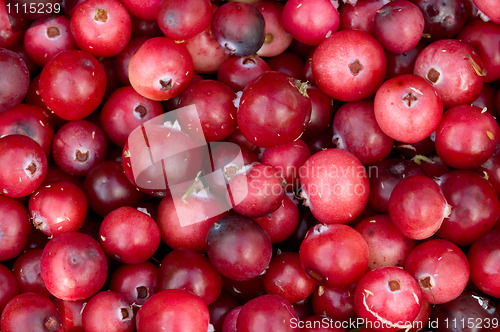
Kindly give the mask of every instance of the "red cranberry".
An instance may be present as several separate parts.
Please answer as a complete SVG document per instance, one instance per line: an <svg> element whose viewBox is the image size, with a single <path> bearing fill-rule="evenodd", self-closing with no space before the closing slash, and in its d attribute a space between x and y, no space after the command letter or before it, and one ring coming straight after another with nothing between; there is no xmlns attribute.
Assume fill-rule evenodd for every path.
<svg viewBox="0 0 500 332"><path fill-rule="evenodd" d="M19 55L10 50L1 48L0 51L0 72L2 79L0 82L0 113L5 111L20 103L27 94L29 86L29 72L26 64ZM8 80L4 79L8 76Z"/></svg>
<svg viewBox="0 0 500 332"><path fill-rule="evenodd" d="M364 319L368 328L372 328L378 331L394 331L411 327L408 324L416 318L420 310L422 299L422 295L419 286L413 277L407 272L402 269L395 267L384 267L366 273L357 284L355 292L355 303L356 311L359 317Z"/></svg>
<svg viewBox="0 0 500 332"><path fill-rule="evenodd" d="M33 228L30 226L30 217L28 211L25 206L14 199L0 194L0 261L6 261L15 258L21 253L28 242L28 239Z"/></svg>
<svg viewBox="0 0 500 332"><path fill-rule="evenodd" d="M134 331L135 324L134 315L132 309L123 295L110 290L98 293L90 298L83 310L82 319L83 327L86 332L104 331L129 332Z"/></svg>
<svg viewBox="0 0 500 332"><path fill-rule="evenodd" d="M10 300L14 297L20 293L20 287L18 283L17 279L12 271L4 265L0 263L0 313Z"/></svg>
<svg viewBox="0 0 500 332"><path fill-rule="evenodd" d="M348 286L331 288L319 286L312 295L311 301L314 312L318 315L325 315L338 321L348 321L353 319L356 317L356 313L354 305L354 294L356 283Z"/></svg>
<svg viewBox="0 0 500 332"><path fill-rule="evenodd" d="M265 38L264 43L260 49L256 52L261 56L266 57L272 57L281 54L289 47L293 40L293 36L286 32L282 20L282 14L284 5L278 2L272 1L261 1L256 4L256 7L264 17L265 23Z"/></svg>
<svg viewBox="0 0 500 332"><path fill-rule="evenodd" d="M61 332L65 331L62 318L53 302L46 297L40 294L27 292L16 296L10 300L3 310L0 323L1 330L7 332L36 330L41 331L53 331Z"/></svg>
<svg viewBox="0 0 500 332"><path fill-rule="evenodd" d="M130 40L132 28L130 16L125 7L118 0L89 0L82 3L76 7L71 17L70 25L71 31L79 48L97 57L110 57L119 54L126 46Z"/></svg>
<svg viewBox="0 0 500 332"><path fill-rule="evenodd" d="M329 38L326 39L315 49L312 60L312 70L318 87L331 97L338 100L345 101L358 101L368 97L374 93L383 81L386 73L386 63L384 50L378 41L373 37L365 32L354 30L343 30L335 33Z"/></svg>
<svg viewBox="0 0 500 332"><path fill-rule="evenodd" d="M423 15L425 22L424 34L423 37L432 41L440 39L453 38L458 34L465 24L467 19L466 8L467 6L466 1L458 0L451 0L444 2L436 0L412 0L420 9Z"/></svg>
<svg viewBox="0 0 500 332"><path fill-rule="evenodd" d="M265 72L270 70L269 66L262 58L255 56L239 57L235 56L231 56L222 63L217 73L217 80L231 87L235 91L243 90L248 83L258 78Z"/></svg>
<svg viewBox="0 0 500 332"><path fill-rule="evenodd" d="M369 249L367 243L359 232L347 225L335 224L328 225L318 224L310 229L307 234L300 247L299 253L302 266L307 274L319 284L328 287L336 287L347 286L355 282L364 275L368 267L369 257Z"/></svg>
<svg viewBox="0 0 500 332"><path fill-rule="evenodd" d="M355 2L347 2L339 8L340 18L340 30L358 30L373 34L374 26L374 20L378 10L379 10L386 4L390 2L390 0L359 0Z"/></svg>
<svg viewBox="0 0 500 332"><path fill-rule="evenodd" d="M299 171L302 188L302 196L305 200L305 204L310 208L314 216L321 222L329 224L338 223L346 223L352 220L359 215L366 205L369 197L369 182L366 170L360 161L353 155L346 151L338 149L326 149L312 155L303 165ZM332 205L327 202L336 201L336 205Z"/></svg>
<svg viewBox="0 0 500 332"><path fill-rule="evenodd" d="M143 20L147 20L155 23L156 25L155 19L158 13L158 11L162 2L161 0L150 0L146 1L138 0L121 0L120 2L125 6L129 13L135 17Z"/></svg>
<svg viewBox="0 0 500 332"><path fill-rule="evenodd" d="M18 256L13 265L12 270L15 277L21 293L30 292L35 292L50 298L51 295L46 288L41 277L40 263L43 250L41 249L31 249Z"/></svg>
<svg viewBox="0 0 500 332"><path fill-rule="evenodd" d="M414 175L401 180L394 188L390 197L388 209L391 220L404 235L411 239L420 240L426 239L435 234L438 230L443 222L444 218L448 217L450 213L450 208L443 193L437 183L428 177L421 175Z"/></svg>
<svg viewBox="0 0 500 332"><path fill-rule="evenodd" d="M159 228L153 219L148 215L132 207L122 206L108 213L104 219L100 227L99 232L100 243L104 251L111 257L123 263L132 264L136 264L144 262L153 256L159 246L161 239Z"/></svg>
<svg viewBox="0 0 500 332"><path fill-rule="evenodd" d="M83 332L82 314L85 306L88 300L66 301L55 298L54 297L53 301L57 309L61 315L64 322L65 330L67 332Z"/></svg>
<svg viewBox="0 0 500 332"><path fill-rule="evenodd" d="M159 26L162 31L166 36L176 40L182 40L190 38L200 33L210 25L212 14L211 2L208 0L175 0L171 1L166 1L162 2L156 15L156 19Z"/></svg>
<svg viewBox="0 0 500 332"><path fill-rule="evenodd" d="M500 240L500 229L496 228L475 241L468 251L468 257L470 265L471 277L472 282L482 291L487 294L496 297L500 297L500 285L498 282L500 272L498 268L499 264L499 256L498 256Z"/></svg>
<svg viewBox="0 0 500 332"><path fill-rule="evenodd" d="M209 312L207 307L201 298L187 291L174 289L164 290L152 296L139 310L136 317L136 324L137 332L157 331L174 332L180 331L187 332L200 332L209 330Z"/></svg>
<svg viewBox="0 0 500 332"><path fill-rule="evenodd" d="M176 249L166 255L162 262L158 272L157 287L157 291L168 289L180 289L188 291L200 297L208 305L212 304L219 296L222 290L222 279L220 275L210 263L208 259L200 253L187 249Z"/></svg>
<svg viewBox="0 0 500 332"><path fill-rule="evenodd" d="M65 300L77 300L89 298L98 292L104 284L107 278L108 264L106 257L98 242L87 235L74 232L66 232L51 239L44 248L40 264L41 268L41 273L44 284L51 294L60 299Z"/></svg>
<svg viewBox="0 0 500 332"><path fill-rule="evenodd" d="M158 272L158 267L148 262L130 265L124 264L118 267L111 276L109 287L110 289L123 295L129 304L143 305L155 292Z"/></svg>
<svg viewBox="0 0 500 332"><path fill-rule="evenodd" d="M234 308L238 307L239 303L235 297L224 291L223 291L216 301L211 304L208 307L210 314L210 321L213 326L215 331L219 331L224 332L223 327L224 322L226 317L228 317L230 313Z"/></svg>
<svg viewBox="0 0 500 332"><path fill-rule="evenodd" d="M24 197L32 193L43 183L47 170L47 158L41 146L35 141L27 136L17 134L13 135L8 135L0 138L0 168L3 170L0 173L0 191L2 195L16 198L20 197Z"/></svg>
<svg viewBox="0 0 500 332"><path fill-rule="evenodd" d="M258 224L251 220L240 216L229 216L221 219L212 226L207 236L207 254L209 259L212 264L222 275L235 280L247 280L258 276L263 273L268 266L272 255L272 244L268 235Z"/></svg>

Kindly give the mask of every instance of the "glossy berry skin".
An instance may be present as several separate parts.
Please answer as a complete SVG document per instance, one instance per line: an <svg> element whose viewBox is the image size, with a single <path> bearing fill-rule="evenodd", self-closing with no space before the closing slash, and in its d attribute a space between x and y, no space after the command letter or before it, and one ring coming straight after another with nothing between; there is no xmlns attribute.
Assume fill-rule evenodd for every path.
<svg viewBox="0 0 500 332"><path fill-rule="evenodd" d="M417 45L422 37L422 33L424 30L424 18L419 8L411 2L406 0L396 0L385 5L377 11L374 21L374 32L376 37L385 49L394 53L404 53L409 51ZM394 33L395 29L399 30L397 34Z"/></svg>
<svg viewBox="0 0 500 332"><path fill-rule="evenodd" d="M246 56L255 54L261 48L264 43L265 37L265 21L263 15L253 6L247 3L241 2L230 3L225 3L215 10L212 17L211 24L212 32L215 39L229 54L240 56Z"/></svg>
<svg viewBox="0 0 500 332"><path fill-rule="evenodd" d="M17 135L8 135L0 138L0 168L3 170L0 173L0 191L2 195L16 198L26 196L32 193L43 183L47 170L47 158L41 146L30 137L16 134Z"/></svg>
<svg viewBox="0 0 500 332"><path fill-rule="evenodd" d="M334 33L331 37L324 40L315 50L312 59L312 71L318 87L332 98L343 101L358 101L368 97L373 94L383 81L386 71L386 63L384 51L379 42L373 37L365 32L354 30L345 30Z"/></svg>
<svg viewBox="0 0 500 332"><path fill-rule="evenodd" d="M417 316L420 310L422 299L422 295L419 287L417 283L410 274L402 269L395 267L384 267L366 273L357 284L355 292L355 305L358 316L373 324L372 328L378 331L394 331L407 328L405 322L412 322Z"/></svg>
<svg viewBox="0 0 500 332"><path fill-rule="evenodd" d="M409 74L395 77L386 81L380 86L375 95L374 106L375 118L381 129L385 134L394 139L406 143L414 143L423 140L436 130L442 117L443 111L443 104L435 89L424 79L416 75Z"/></svg>
<svg viewBox="0 0 500 332"><path fill-rule="evenodd" d="M241 215L252 218L261 217L273 212L277 210L280 206L284 197L285 193L283 186L283 179L280 172L274 167L266 164L254 164L247 173L243 173L237 174L230 179L229 184L228 202L231 202L234 211Z"/></svg>
<svg viewBox="0 0 500 332"><path fill-rule="evenodd" d="M261 147L272 147L291 142L299 138L303 132L310 117L311 105L310 100L301 91L301 83L288 75L272 71L268 71L246 86L242 93L237 115L237 123L242 133L251 143Z"/></svg>
<svg viewBox="0 0 500 332"><path fill-rule="evenodd" d="M106 81L106 76L103 68L96 58L89 53L79 50L67 50L59 53L50 60L44 67L40 76L39 87L40 94L44 102L55 114L65 120L77 120L85 118L89 115L96 109L103 99L105 93Z"/></svg>
<svg viewBox="0 0 500 332"><path fill-rule="evenodd" d="M24 205L12 198L0 194L0 234L3 234L0 238L0 261L6 261L14 258L20 255L28 241L32 228L30 224L30 217L28 211Z"/></svg>
<svg viewBox="0 0 500 332"><path fill-rule="evenodd" d="M255 222L249 219L237 215L222 218L213 225L209 231L207 237L207 254L209 259L212 264L222 275L234 280L248 280L258 276L263 273L269 264L272 254L272 244L270 239L266 232Z"/></svg>
<svg viewBox="0 0 500 332"><path fill-rule="evenodd" d="M258 50L257 54L264 57L272 57L283 53L291 44L293 40L293 37L285 31L282 21L282 14L284 5L280 3L272 1L262 1L255 6L260 11L264 18L265 22L265 40L263 46Z"/></svg>
<svg viewBox="0 0 500 332"><path fill-rule="evenodd" d="M27 65L19 55L10 50L1 48L0 51L0 74L4 77L16 78L12 80L6 80L4 79L0 80L0 113L5 111L18 104L23 100L27 93L30 83L30 74Z"/></svg>
<svg viewBox="0 0 500 332"><path fill-rule="evenodd" d="M101 128L96 124L86 120L77 120L71 121L63 125L55 134L52 148L53 152L52 155L55 162L59 168L68 174L75 176L86 176L91 169L106 159L108 151L108 142L105 134Z"/></svg>
<svg viewBox="0 0 500 332"><path fill-rule="evenodd" d="M72 232L68 232L57 236L50 240L43 250L40 266L42 278L46 287L53 296L63 300L77 300L89 298L98 292L104 284L107 278L108 264L106 257L98 242L89 236L81 233Z"/></svg>
<svg viewBox="0 0 500 332"><path fill-rule="evenodd" d="M70 23L69 19L63 16L50 16L47 18L42 18L33 22L27 31L23 41L26 52L38 65L43 66L55 56L58 52L77 48L77 46L70 30Z"/></svg>
<svg viewBox="0 0 500 332"><path fill-rule="evenodd" d="M61 234L70 231L78 231L83 224L87 213L88 206L87 199L83 190L73 183L65 181L53 182L40 188L30 197L29 204L29 209L33 224L38 229L49 237Z"/></svg>
<svg viewBox="0 0 500 332"><path fill-rule="evenodd" d="M210 25L212 13L211 1L207 0L193 0L185 1L177 0L175 1L166 1L162 2L156 16L156 19L159 27L166 36L176 40L184 40L193 37L206 29Z"/></svg>
<svg viewBox="0 0 500 332"><path fill-rule="evenodd" d="M314 1L310 0L294 0L287 1L284 7L282 15L282 20L285 30L293 36L297 40L307 45L318 45L325 39L338 30L339 26L339 14L333 3L327 0Z"/></svg>
<svg viewBox="0 0 500 332"><path fill-rule="evenodd" d="M467 1L453 0L444 2L437 0L413 0L411 1L419 7L423 15L425 23L424 34L424 38L433 41L440 39L453 38L459 33L467 21Z"/></svg>
<svg viewBox="0 0 500 332"><path fill-rule="evenodd" d="M290 321L299 318L290 303L278 295L267 294L255 298L247 302L242 308L237 318L237 331L244 332L271 331L282 331L284 332L299 331L299 327L293 327Z"/></svg>
<svg viewBox="0 0 500 332"><path fill-rule="evenodd" d="M162 261L158 273L156 292L167 289L180 289L188 291L198 296L203 299L207 306L213 303L220 296L222 289L222 280L221 276L206 257L199 253L188 249L176 249L166 255Z"/></svg>
<svg viewBox="0 0 500 332"><path fill-rule="evenodd" d="M299 253L302 266L306 273L319 284L326 287L338 287L347 286L357 281L366 271L368 267L369 257L369 250L368 245L361 234L349 226L345 225L335 224L329 225L319 224L309 229L300 247Z"/></svg>
<svg viewBox="0 0 500 332"><path fill-rule="evenodd" d="M394 140L383 132L376 120L373 103L364 99L363 101L346 103L339 108L335 114L333 121L333 142L340 148L349 151L354 155L365 165L371 165L387 158L392 150L394 144Z"/></svg>
<svg viewBox="0 0 500 332"><path fill-rule="evenodd" d="M107 214L102 223L99 230L100 243L104 251L111 257L123 263L132 264L142 263L151 258L160 245L161 237L159 229L154 220L148 215L132 207L123 206L114 210Z"/></svg>
<svg viewBox="0 0 500 332"><path fill-rule="evenodd" d="M118 267L113 273L109 281L109 286L110 290L117 292L123 295L129 304L143 305L156 291L156 286L158 271L158 267L148 261L140 264L124 264Z"/></svg>
<svg viewBox="0 0 500 332"><path fill-rule="evenodd" d="M414 74L423 77L431 83L441 98L445 109L458 105L471 103L480 95L483 85L483 77L484 75L482 62L475 50L469 45L461 41L450 39L444 39L432 43L423 49L417 57L414 68Z"/></svg>
<svg viewBox="0 0 500 332"><path fill-rule="evenodd" d="M422 240L428 238L436 233L444 220L450 213L450 208L443 193L437 183L428 177L421 175L414 175L404 179L395 186L389 200L389 214L392 221L404 235L411 239L418 240Z"/></svg>
<svg viewBox="0 0 500 332"><path fill-rule="evenodd" d="M274 256L270 263L269 267L264 275L264 284L267 294L275 294L280 296L292 304L306 299L312 294L316 287L316 283L306 274L301 265L299 254L294 252L283 252L278 255Z"/></svg>
<svg viewBox="0 0 500 332"><path fill-rule="evenodd" d="M469 264L467 258L460 248L447 240L435 239L420 244L413 249L407 259L405 265L405 270L413 276L417 280L422 291L423 301L433 304L439 304L451 301L458 297L465 289L469 280L470 273Z"/></svg>
<svg viewBox="0 0 500 332"><path fill-rule="evenodd" d="M53 301L57 309L60 313L63 319L65 328L67 332L80 332L83 330L82 315L84 307L88 300L69 301L65 301L55 298L54 297Z"/></svg>
<svg viewBox="0 0 500 332"><path fill-rule="evenodd" d="M90 53L97 57L109 57L117 55L125 48L129 41L132 33L132 28L130 16L125 7L118 0L90 0L81 5L77 6L71 17L70 25L71 31L79 48L80 49Z"/></svg>
<svg viewBox="0 0 500 332"><path fill-rule="evenodd" d="M468 257L470 265L471 277L472 282L483 292L491 296L500 297L500 284L498 281L500 277L498 250L499 251L500 228L497 227L496 229L488 233L475 241L468 251Z"/></svg>
<svg viewBox="0 0 500 332"><path fill-rule="evenodd" d="M319 286L312 295L311 302L313 310L316 315L325 315L339 321L345 321L352 319L356 316L354 305L354 294L356 283L348 286L330 288L322 286Z"/></svg>
<svg viewBox="0 0 500 332"><path fill-rule="evenodd" d="M100 113L100 124L102 128L111 142L119 146L123 147L133 129L149 120L161 115L164 111L160 102L151 100L140 95L130 86L126 86L116 90L109 96L104 104Z"/></svg>
<svg viewBox="0 0 500 332"><path fill-rule="evenodd" d="M134 331L135 324L134 315L132 308L122 294L108 290L96 294L88 301L83 310L82 319L83 327L86 332L103 331L103 330L113 332L130 332Z"/></svg>
<svg viewBox="0 0 500 332"><path fill-rule="evenodd" d="M12 267L12 271L14 276L17 281L17 284L21 293L30 292L35 292L50 298L51 295L46 288L41 277L40 270L40 263L43 249L31 249L18 256Z"/></svg>
<svg viewBox="0 0 500 332"><path fill-rule="evenodd" d="M178 108L194 104L196 106L197 118L195 119L179 116L179 121L182 128L186 128L186 132L190 135L197 135L188 129L195 124L199 121L203 130L203 135L208 142L225 140L236 128L236 109L233 102L235 95L232 89L228 86L220 82L213 80L203 80L192 84L180 97Z"/></svg>
<svg viewBox="0 0 500 332"><path fill-rule="evenodd" d="M303 165L299 171L301 186L302 184L302 197L306 199L306 205L310 208L312 213L320 222L328 224L341 223L346 223L352 220L361 213L368 201L370 189L368 177L365 169L361 162L353 155L349 152L339 149L327 149L312 155ZM334 205L330 204L329 202L338 202Z"/></svg>
<svg viewBox="0 0 500 332"><path fill-rule="evenodd" d="M480 175L468 170L455 170L447 173L439 178L440 186L448 202L451 206L451 213L449 217L444 220L437 234L440 238L448 240L459 246L467 246L472 244L476 240L487 233L495 226L496 222L500 216L500 205L498 197L494 188L487 180Z"/></svg>
<svg viewBox="0 0 500 332"><path fill-rule="evenodd" d="M403 235L390 219L388 215L376 215L371 217L365 218L356 224L355 228L366 239L370 253L369 269L373 270L380 267L391 266L403 266L408 256L417 242Z"/></svg>
<svg viewBox="0 0 500 332"><path fill-rule="evenodd" d="M500 140L500 129L495 119L488 113L476 106L466 105L461 105L452 108L445 112L441 122L436 131L436 151L438 155L444 163L451 167L463 169L467 169L479 166L488 160Z"/></svg>
<svg viewBox="0 0 500 332"><path fill-rule="evenodd" d="M186 89L192 78L194 69L191 57L185 46L177 43L172 39L165 37L156 37L148 40L141 45L137 51L131 58L129 64L129 77L131 86L141 95L152 100L166 100L174 97L178 95ZM170 60L167 62L161 60L166 58Z"/></svg>
<svg viewBox="0 0 500 332"><path fill-rule="evenodd" d="M63 320L52 301L48 298L42 295L35 293L28 292L16 296L7 304L2 313L0 324L1 330L6 332L23 331L48 331L61 332L65 331Z"/></svg>
<svg viewBox="0 0 500 332"><path fill-rule="evenodd" d="M217 80L227 85L237 92L244 89L248 83L258 78L265 72L270 70L269 65L261 57L255 56L240 57L236 56L229 56L221 65L217 73Z"/></svg>
<svg viewBox="0 0 500 332"><path fill-rule="evenodd" d="M493 22L497 24L500 24L500 11L499 11L495 1L491 0L473 0L474 3L478 8L480 10Z"/></svg>
<svg viewBox="0 0 500 332"><path fill-rule="evenodd" d="M182 331L189 332L198 332L208 330L209 326L209 312L207 307L201 298L186 291L182 290L171 289L162 291L152 296L138 311L136 317L136 324L137 332L157 331L174 332Z"/></svg>

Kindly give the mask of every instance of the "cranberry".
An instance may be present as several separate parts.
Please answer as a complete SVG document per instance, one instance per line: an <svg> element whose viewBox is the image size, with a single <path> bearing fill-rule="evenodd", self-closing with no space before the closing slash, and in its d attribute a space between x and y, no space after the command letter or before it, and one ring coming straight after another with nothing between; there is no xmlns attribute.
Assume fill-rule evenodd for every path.
<svg viewBox="0 0 500 332"><path fill-rule="evenodd" d="M498 258L499 247L500 229L496 228L475 241L468 251L468 257L470 265L471 277L472 282L482 291L487 294L496 297L500 297L500 285L498 282L500 272L498 268L499 264L499 256Z"/></svg>
<svg viewBox="0 0 500 332"><path fill-rule="evenodd" d="M424 79L415 75L401 75L388 80L381 85L377 91L374 102L374 107L375 117L382 131L389 136L399 141L407 143L414 143L423 140L436 130L440 122L443 111L443 104L435 89Z"/></svg>
<svg viewBox="0 0 500 332"><path fill-rule="evenodd" d="M78 120L88 116L98 107L104 97L106 84L106 78L104 70L100 63L89 53L79 50L68 50L60 52L56 55L44 66L40 77L39 86L40 94L47 106L58 116L66 120Z"/></svg>
<svg viewBox="0 0 500 332"><path fill-rule="evenodd" d="M280 72L288 75L296 79L303 81L304 79L303 75L304 61L301 57L293 53L286 51L280 54L266 59L272 71Z"/></svg>
<svg viewBox="0 0 500 332"><path fill-rule="evenodd" d="M332 34L338 30L340 22L339 14L332 2L326 0L314 1L293 0L287 2L283 10L282 19L284 28L288 32L297 40L307 45L318 45Z"/></svg>
<svg viewBox="0 0 500 332"><path fill-rule="evenodd" d="M198 128L195 123L199 120L205 138L208 142L224 140L236 129L236 109L233 103L235 95L232 89L228 86L220 82L213 80L203 80L191 85L181 96L179 102L178 107L182 107L194 104L196 108L197 114L196 118L185 117L180 114L179 120L181 127L186 128L186 132L190 135L197 135L190 128L194 127Z"/></svg>
<svg viewBox="0 0 500 332"><path fill-rule="evenodd" d="M71 17L70 25L71 31L79 48L95 56L109 57L117 55L125 48L129 41L131 36L131 21L130 16L125 7L118 0L90 0L80 4L75 9Z"/></svg>
<svg viewBox="0 0 500 332"><path fill-rule="evenodd" d="M188 332L200 332L209 330L209 312L207 307L201 298L187 291L174 289L164 290L152 296L139 310L136 317L136 324L137 332L156 331L175 332L179 331Z"/></svg>
<svg viewBox="0 0 500 332"><path fill-rule="evenodd" d="M10 50L6 49L0 48L0 72L2 79L0 82L0 113L5 111L20 103L27 94L29 86L29 72L26 64L19 55ZM4 79L8 76L8 80Z"/></svg>
<svg viewBox="0 0 500 332"><path fill-rule="evenodd" d="M316 283L306 274L301 265L299 254L292 252L283 252L274 257L270 262L269 267L264 275L264 285L267 293L279 295L290 303L296 303L306 299L312 294L316 287Z"/></svg>
<svg viewBox="0 0 500 332"><path fill-rule="evenodd" d="M466 169L480 166L489 159L500 140L500 129L498 124L494 118L489 113L485 112L478 107L470 105L460 105L452 108L446 111L436 131L436 152L443 162L449 166L457 168Z"/></svg>
<svg viewBox="0 0 500 332"><path fill-rule="evenodd" d="M82 316L84 308L87 303L87 300L67 301L61 300L54 297L53 301L57 309L61 315L64 322L64 325L67 332L83 332L83 327Z"/></svg>
<svg viewBox="0 0 500 332"><path fill-rule="evenodd" d="M229 312L224 320L221 331L224 332L237 332L237 319L240 312L243 306L238 306Z"/></svg>
<svg viewBox="0 0 500 332"><path fill-rule="evenodd" d="M0 174L0 188L1 194L11 197L24 197L32 193L43 183L47 170L47 158L41 146L35 141L27 136L16 134L14 135L8 135L0 138L0 166L2 170Z"/></svg>
<svg viewBox="0 0 500 332"><path fill-rule="evenodd" d="M331 288L320 286L316 289L311 298L313 310L318 315L325 315L338 321L348 321L356 317L356 313L354 305L354 293L356 284L343 287L335 287Z"/></svg>
<svg viewBox="0 0 500 332"><path fill-rule="evenodd" d="M121 0L120 2L124 5L129 13L135 17L143 20L147 20L156 24L155 19L158 13L158 11L162 2L161 0L150 0L146 1L136 0Z"/></svg>
<svg viewBox="0 0 500 332"><path fill-rule="evenodd" d="M500 24L500 12L495 4L495 1L491 0L473 0L474 3L480 11L484 13L491 21L497 24Z"/></svg>
<svg viewBox="0 0 500 332"><path fill-rule="evenodd" d="M159 246L161 239L160 231L156 223L150 216L132 207L123 206L108 213L104 219L100 227L99 232L100 243L104 251L111 257L123 263L132 264L136 264L144 262L153 256Z"/></svg>
<svg viewBox="0 0 500 332"><path fill-rule="evenodd" d="M307 87L307 93L311 102L311 112L310 119L302 136L302 139L307 140L317 137L328 130L331 126L333 117L335 110L333 106L333 101L331 98L318 88L314 86Z"/></svg>
<svg viewBox="0 0 500 332"><path fill-rule="evenodd" d="M237 174L230 179L229 185L228 202L231 201L233 206L234 211L242 215L252 218L264 216L277 210L280 206L284 197L285 193L283 186L283 179L280 172L274 167L266 164L255 164L245 173L241 173Z"/></svg>
<svg viewBox="0 0 500 332"><path fill-rule="evenodd" d="M212 16L212 11L211 2L208 0L191 0L187 1L176 0L172 1L162 1L156 16L157 22L164 35L176 40L182 40L190 38L205 30L210 24Z"/></svg>
<svg viewBox="0 0 500 332"><path fill-rule="evenodd" d="M212 264L222 275L235 280L247 280L258 276L263 273L268 266L272 255L272 244L270 239L266 232L255 222L240 216L229 216L221 219L214 224L209 231L207 237L207 254L209 259Z"/></svg>
<svg viewBox="0 0 500 332"><path fill-rule="evenodd" d="M56 331L61 332L65 331L62 318L53 302L46 297L40 294L27 292L16 296L9 301L3 310L0 323L1 331L10 332L22 330L25 331L33 330L42 331Z"/></svg>
<svg viewBox="0 0 500 332"><path fill-rule="evenodd" d="M374 107L372 102L368 101L361 101L343 104L335 114L333 122L333 142L340 148L348 151L355 155L364 165L371 165L387 158L391 152L394 144L394 140L383 132L376 120L377 113L374 113Z"/></svg>
<svg viewBox="0 0 500 332"><path fill-rule="evenodd" d="M292 321L297 321L298 317L290 303L278 295L267 294L258 297L247 302L242 308L237 317L237 331L245 332L262 331L281 331L285 332L294 331L299 331L298 327L293 327Z"/></svg>
<svg viewBox="0 0 500 332"><path fill-rule="evenodd" d="M39 65L43 66L49 62L57 53L68 50L77 49L77 46L70 30L70 23L69 19L63 16L48 16L50 17L39 19L34 21L26 32L24 39L24 46L29 57Z"/></svg>
<svg viewBox="0 0 500 332"><path fill-rule="evenodd" d="M210 314L210 321L213 326L215 331L220 331L224 332L223 327L224 322L226 317L228 317L230 312L235 308L239 306L239 303L235 297L224 291L220 295L217 300L210 305L208 307Z"/></svg>
<svg viewBox="0 0 500 332"><path fill-rule="evenodd" d="M444 2L436 0L412 0L420 9L423 15L425 22L424 34L423 37L434 41L440 39L453 38L458 34L465 24L467 19L466 8L466 1L458 0L452 0Z"/></svg>
<svg viewBox="0 0 500 332"><path fill-rule="evenodd" d="M302 186L302 196L305 200L305 204L310 208L314 216L321 222L329 224L336 223L346 223L352 220L359 215L366 205L369 197L369 182L366 170L360 161L353 155L346 151L338 149L326 149L312 155L303 165L299 171L300 179ZM336 201L336 205L330 205L328 202Z"/></svg>
<svg viewBox="0 0 500 332"><path fill-rule="evenodd" d="M110 289L123 295L129 304L143 305L155 292L158 272L158 267L149 262L143 262L145 263L134 264L132 265L124 264L118 267L111 275L109 287Z"/></svg>
<svg viewBox="0 0 500 332"><path fill-rule="evenodd" d="M217 80L231 87L235 91L243 90L248 83L258 78L265 72L270 70L269 66L262 58L255 56L239 57L235 56L231 56L222 63L217 73Z"/></svg>
<svg viewBox="0 0 500 332"><path fill-rule="evenodd" d="M413 74L414 66L417 57L421 50L426 46L421 41L418 45L407 52L403 53L393 53L386 50L386 59L387 63L386 80L400 75Z"/></svg>
<svg viewBox="0 0 500 332"><path fill-rule="evenodd" d="M331 97L338 100L345 101L358 101L368 97L374 93L383 81L386 73L386 63L384 50L378 41L373 37L365 32L354 30L343 30L335 33L329 38L326 39L315 49L312 60L312 70L318 87Z"/></svg>
<svg viewBox="0 0 500 332"><path fill-rule="evenodd" d="M87 235L74 232L66 232L51 239L47 244L43 250L40 266L41 266L41 274L44 284L51 294L60 299L65 300L77 300L89 298L98 292L106 281L108 269L108 263L105 255L98 242Z"/></svg>
<svg viewBox="0 0 500 332"><path fill-rule="evenodd" d="M359 232L347 225L335 224L328 225L318 224L310 229L307 234L300 247L299 253L302 266L307 274L319 284L328 287L338 287L347 286L355 282L364 275L368 267L369 257L369 249L367 243Z"/></svg>
<svg viewBox="0 0 500 332"><path fill-rule="evenodd" d="M451 206L451 214L444 221L437 233L439 237L450 241L460 246L465 246L470 245L476 240L487 233L495 226L496 222L500 216L500 204L495 190L487 180L477 174L467 170L455 170L447 173L440 177L439 182L445 196L448 202Z"/></svg>
<svg viewBox="0 0 500 332"><path fill-rule="evenodd" d="M408 272L396 267L384 267L366 273L357 284L355 292L355 305L356 311L359 317L364 319L367 327L375 329L377 331L393 331L412 327L407 325L416 318L420 310L422 299L422 295L418 285L414 278Z"/></svg>
<svg viewBox="0 0 500 332"><path fill-rule="evenodd" d="M404 53L409 51L415 47L419 42L422 36L424 29L424 18L419 8L411 2L406 0L397 0L388 3L378 10L374 20L374 32L376 37L385 49L391 52L398 53ZM398 34L393 34L396 29L400 30Z"/></svg>
<svg viewBox="0 0 500 332"><path fill-rule="evenodd" d="M265 73L245 87L241 96L237 117L237 123L242 133L249 141L258 146L269 147L280 145L291 142L299 138L303 132L309 119L311 108L311 103L304 90L304 84L285 74L272 71Z"/></svg>
<svg viewBox="0 0 500 332"><path fill-rule="evenodd" d="M154 100L164 100L175 97L186 89L193 75L193 65L191 57L185 46L167 37L156 37L149 39L143 43L131 58L129 64L129 77L131 86L140 94L145 97ZM162 59L169 59L169 62L162 61Z"/></svg>
<svg viewBox="0 0 500 332"><path fill-rule="evenodd" d="M40 188L30 197L29 204L29 209L33 224L38 229L49 237L61 234L70 231L78 231L85 221L88 206L85 194L78 186L70 182L64 181L50 183Z"/></svg>
<svg viewBox="0 0 500 332"><path fill-rule="evenodd" d="M222 290L222 279L220 275L211 264L209 260L200 253L187 249L176 249L166 255L162 262L158 272L157 287L157 291L168 289L180 289L188 291L200 297L208 305L212 304L219 296Z"/></svg>
<svg viewBox="0 0 500 332"><path fill-rule="evenodd" d="M340 18L340 30L358 30L373 34L374 26L374 20L378 10L382 8L386 4L390 2L390 0L358 0L356 3L352 2L347 2L339 8Z"/></svg>
<svg viewBox="0 0 500 332"><path fill-rule="evenodd" d="M249 4L240 2L233 3L225 3L217 9L213 14L211 22L212 32L215 39L231 54L239 56L246 56L255 54L261 48L264 43L265 37L265 21L263 16L257 8Z"/></svg>
<svg viewBox="0 0 500 332"><path fill-rule="evenodd" d="M54 160L61 170L71 175L80 176L87 175L90 170L95 166L104 161L107 156L108 146L108 142L104 132L98 125L86 120L80 120L78 121L71 121L62 126L56 133L52 147Z"/></svg>
<svg viewBox="0 0 500 332"><path fill-rule="evenodd" d="M401 180L394 188L390 197L388 210L391 220L404 235L411 239L419 240L426 239L435 234L438 230L443 222L444 218L448 217L451 211L444 195L437 183L428 177L421 175L414 175Z"/></svg>
<svg viewBox="0 0 500 332"><path fill-rule="evenodd" d="M92 296L83 309L82 320L84 330L89 332L100 331L133 332L135 327L134 314L132 309L123 295L113 291L104 291Z"/></svg>
<svg viewBox="0 0 500 332"><path fill-rule="evenodd" d="M470 103L478 97L482 90L484 73L482 62L476 51L469 44L456 40L448 39L444 39L432 43L424 48L417 57L414 68L414 74L423 77L432 84L441 98L445 109L458 105Z"/></svg>
<svg viewBox="0 0 500 332"><path fill-rule="evenodd" d="M366 239L370 253L369 269L373 270L380 267L391 266L404 266L406 259L417 242L410 239L403 235L387 215L375 215L375 216L362 219L354 228Z"/></svg>

